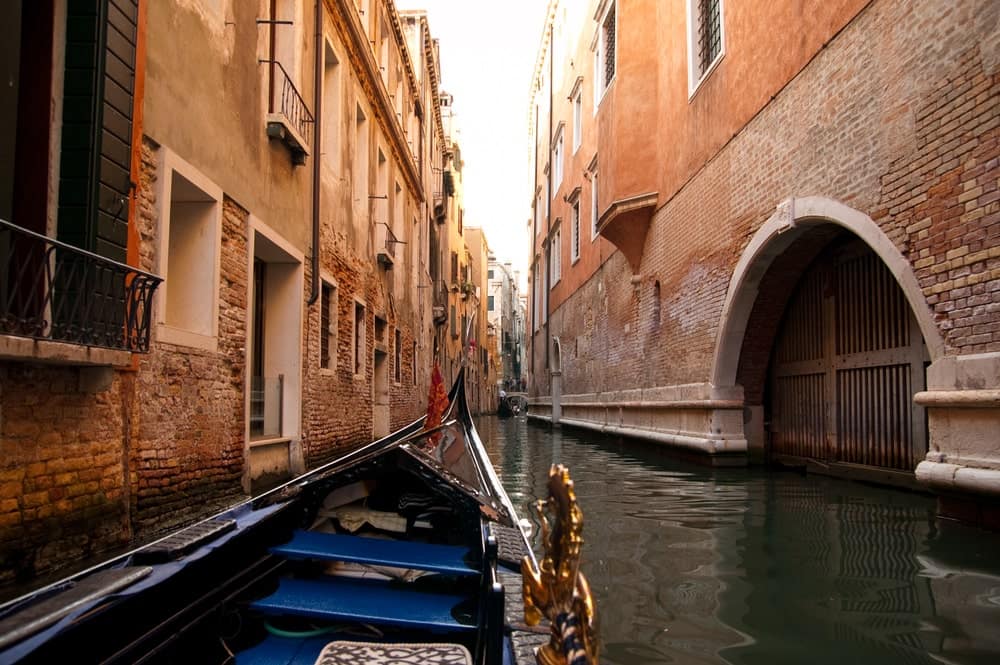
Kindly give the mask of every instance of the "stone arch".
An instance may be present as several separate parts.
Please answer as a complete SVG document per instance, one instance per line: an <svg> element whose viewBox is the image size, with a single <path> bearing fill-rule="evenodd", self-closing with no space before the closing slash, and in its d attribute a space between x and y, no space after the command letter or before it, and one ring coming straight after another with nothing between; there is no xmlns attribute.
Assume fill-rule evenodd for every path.
<svg viewBox="0 0 1000 665"><path fill-rule="evenodd" d="M552 345L551 368L550 370L552 374L561 373L562 350L561 341L558 336L552 336Z"/></svg>
<svg viewBox="0 0 1000 665"><path fill-rule="evenodd" d="M732 274L721 316L720 332L716 339L711 376L711 384L719 389L736 386L738 368L749 318L757 298L761 281L774 261L812 228L827 223L845 228L866 243L892 272L907 300L923 336L932 362L944 356L944 342L909 263L873 220L863 213L832 199L816 196L785 200L755 234L741 256Z"/></svg>

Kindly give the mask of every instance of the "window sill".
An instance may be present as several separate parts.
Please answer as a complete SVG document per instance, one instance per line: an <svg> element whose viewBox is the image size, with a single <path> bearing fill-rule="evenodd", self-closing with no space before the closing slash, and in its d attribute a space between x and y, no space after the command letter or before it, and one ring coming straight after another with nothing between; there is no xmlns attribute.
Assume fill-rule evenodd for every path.
<svg viewBox="0 0 1000 665"><path fill-rule="evenodd" d="M53 365L89 367L126 367L131 365L132 352L46 340L37 340L24 337L0 334L0 360L35 362Z"/></svg>
<svg viewBox="0 0 1000 665"><path fill-rule="evenodd" d="M263 438L250 440L248 448L253 449L281 445L287 445L291 443L291 438L286 436L281 436L277 437Z"/></svg>
<svg viewBox="0 0 1000 665"><path fill-rule="evenodd" d="M693 100L697 93L701 88L703 83L708 79L717 68L726 55L721 52L689 90L689 103Z"/></svg>
<svg viewBox="0 0 1000 665"><path fill-rule="evenodd" d="M213 353L218 351L218 338L188 330L174 327L167 324L159 324L157 327L157 341L165 343L202 349Z"/></svg>

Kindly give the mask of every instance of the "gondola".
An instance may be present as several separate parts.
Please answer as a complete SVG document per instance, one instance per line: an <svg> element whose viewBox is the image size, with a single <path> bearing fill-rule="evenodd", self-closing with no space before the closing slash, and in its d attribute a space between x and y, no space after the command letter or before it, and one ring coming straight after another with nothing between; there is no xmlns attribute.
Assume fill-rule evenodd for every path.
<svg viewBox="0 0 1000 665"><path fill-rule="evenodd" d="M0 606L0 663L228 663L247 664L423 662L485 665L534 662L535 648L550 638L549 630L524 624L521 565L538 570L518 515L494 472L472 421L465 396L463 370L453 386L441 424L427 428L423 417L395 432L255 498L166 537Z"/></svg>

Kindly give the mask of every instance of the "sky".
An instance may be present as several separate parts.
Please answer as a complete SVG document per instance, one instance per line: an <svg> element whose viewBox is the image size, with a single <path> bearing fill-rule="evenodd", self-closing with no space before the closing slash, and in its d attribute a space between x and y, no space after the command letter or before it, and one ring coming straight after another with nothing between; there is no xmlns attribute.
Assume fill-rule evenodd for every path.
<svg viewBox="0 0 1000 665"><path fill-rule="evenodd" d="M528 146L528 97L533 70L542 35L547 0L508 0L503 3L491 3L484 0L395 0L398 9L423 9L427 11L431 35L440 41L441 88L453 95L464 168L465 225L483 227L490 248L500 262L511 262L515 270L520 270L522 287L526 282L529 248L530 189L531 169Z"/></svg>

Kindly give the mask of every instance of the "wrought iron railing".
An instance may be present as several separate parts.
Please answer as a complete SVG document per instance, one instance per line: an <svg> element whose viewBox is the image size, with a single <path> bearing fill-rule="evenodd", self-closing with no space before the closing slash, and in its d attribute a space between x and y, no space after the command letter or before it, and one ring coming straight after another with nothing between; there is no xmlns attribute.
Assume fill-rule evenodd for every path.
<svg viewBox="0 0 1000 665"><path fill-rule="evenodd" d="M153 295L162 278L0 220L0 334L10 335L136 352L148 352L149 348Z"/></svg>
<svg viewBox="0 0 1000 665"><path fill-rule="evenodd" d="M298 133L307 146L311 144L311 134L314 121L314 117L282 64L276 60L259 60L263 64L267 64L270 68L269 113L279 113L286 118Z"/></svg>
<svg viewBox="0 0 1000 665"><path fill-rule="evenodd" d="M384 249L387 254L394 259L396 254L395 245L399 242L392 230L387 224L381 224L384 228Z"/></svg>

